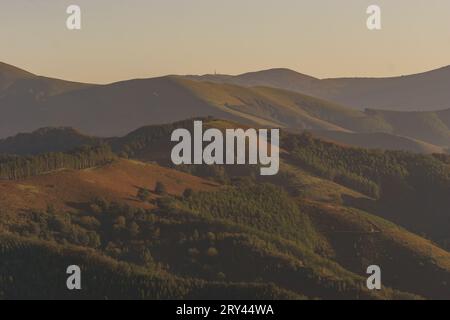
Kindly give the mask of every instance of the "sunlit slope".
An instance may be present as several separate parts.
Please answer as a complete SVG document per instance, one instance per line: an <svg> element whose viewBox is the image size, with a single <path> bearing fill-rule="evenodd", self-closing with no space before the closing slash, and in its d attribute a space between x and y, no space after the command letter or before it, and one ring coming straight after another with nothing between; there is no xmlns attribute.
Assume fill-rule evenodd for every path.
<svg viewBox="0 0 450 320"><path fill-rule="evenodd" d="M332 248L332 255L334 260L338 261L341 265L354 272L363 274L367 266L371 264L379 265L383 272L383 280L386 284L405 291L413 292L428 298L441 299L450 299L449 289L450 277L450 253L440 248L435 244L387 221L362 211L334 204L325 204L314 201L302 201L302 208L308 213L318 230L326 236Z"/></svg>
<svg viewBox="0 0 450 320"><path fill-rule="evenodd" d="M434 153L446 153L445 148L411 138L404 137L387 133L358 133L352 132L352 133L332 131L313 131L313 134L317 137L340 144L365 148L391 150L401 150L419 153L431 154Z"/></svg>
<svg viewBox="0 0 450 320"><path fill-rule="evenodd" d="M173 170L156 165L129 160L119 160L107 166L83 170L64 170L50 173L18 181L0 181L0 204L2 211L16 213L28 209L35 208L46 209L49 204L60 209L68 209L73 205L86 203L97 197L113 200L119 200L129 204L139 206L146 205L139 201L136 196L139 188L146 188L153 192L158 181L165 184L170 194L179 195L187 188L191 188L195 190L207 190L216 188L217 184ZM156 198L157 194L151 193L151 197Z"/></svg>
<svg viewBox="0 0 450 320"><path fill-rule="evenodd" d="M2 273L14 282L1 279L0 286L5 297L17 296L46 298L69 297L57 287L64 275L66 263L78 263L86 273L85 297L136 298L146 298L207 297L205 290L209 289L209 297L226 298L234 291L234 298L296 298L300 297L346 299L357 298L388 299L416 297L387 287L381 292L370 292L364 288L364 277L347 270L328 258L313 251L321 245L314 230L295 234L295 227L307 230L309 225L304 213L298 210L293 200L280 189L273 187L256 186L248 188L196 192L189 198L178 198L168 205L159 206L153 211L140 211L132 208L133 203L111 192L108 199L128 203L129 207L111 204L105 212L104 204L82 206L85 202L68 202L70 213L62 211L62 207L47 209L29 207L24 211L17 211L17 221L7 216L2 216L2 228L7 230L0 239L2 261ZM109 248L112 242L124 243L131 249L143 243L150 249L152 259L141 260L125 254L117 256ZM108 223L116 223L118 217L130 223L124 230L111 233ZM90 235L94 232L100 234L100 246L89 241L84 244L82 234ZM264 195L253 191L254 187L270 193L270 197L266 194L263 201L257 201ZM230 195L239 194L231 205L225 201ZM133 224L139 227L129 235L126 231ZM9 237L8 232L21 233L21 237ZM64 172L53 173L67 180ZM34 266L36 272L28 273L30 264ZM296 223L285 229L289 220ZM227 211L227 217L220 214L223 210ZM101 186L97 192L105 192ZM92 285L95 276L97 286ZM133 288L142 288L137 293ZM265 224L271 220L270 228Z"/></svg>
<svg viewBox="0 0 450 320"><path fill-rule="evenodd" d="M264 87L255 87L245 88L234 85L184 80L177 80L188 88L200 98L213 105L240 113L273 121L284 127L294 130L315 130L362 133L385 133L413 139L440 146L448 146L450 142L450 129L448 125L449 119L447 111L431 112L387 112L375 110L358 111L339 104L286 90ZM407 149L408 146L400 145L401 149ZM366 146L370 147L372 143L368 141ZM415 150L421 150L418 145Z"/></svg>
<svg viewBox="0 0 450 320"><path fill-rule="evenodd" d="M441 146L450 146L450 134L449 117L450 109L446 110L433 112L398 112L392 111L372 110L366 111L372 116L382 118L392 126L393 130L392 132L398 135L412 137L425 142Z"/></svg>
<svg viewBox="0 0 450 320"><path fill-rule="evenodd" d="M347 78L319 79L287 69L272 69L253 72L235 76L221 75L187 76L188 79L194 79L198 81L204 81L234 84L247 87L264 86L288 90L325 99L361 110L368 108L403 111L433 111L448 108L450 99L449 89L450 83L450 66L416 74L385 78Z"/></svg>

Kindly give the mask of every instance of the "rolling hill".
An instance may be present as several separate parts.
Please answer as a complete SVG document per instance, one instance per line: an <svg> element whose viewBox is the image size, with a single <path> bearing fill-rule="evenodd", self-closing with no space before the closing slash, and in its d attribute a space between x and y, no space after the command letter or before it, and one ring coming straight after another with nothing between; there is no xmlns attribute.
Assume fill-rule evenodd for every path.
<svg viewBox="0 0 450 320"><path fill-rule="evenodd" d="M449 183L448 156L442 155L427 156L397 151L371 150L342 146L309 137L305 134L299 135L282 132L283 168L290 168L289 164L305 171L333 181L328 190L336 189L344 192L338 185L358 191L359 196L345 191L345 198L363 198L362 194L379 199L369 207L363 206L363 210L373 210L388 219L417 232L434 235L440 240L446 224L443 209L432 205L440 203L444 208L448 206L448 199L444 196ZM113 138L100 140L121 157L156 163L171 167L170 152L173 145L169 138L172 131L180 127L192 129L193 119L160 126L156 125L141 128L121 138ZM68 153L72 155L66 160L69 168L84 168L86 165L79 166L79 158L88 157L93 165L103 165L115 160L106 147L93 147L89 149ZM214 176L225 182L227 176L241 175L243 171L234 166L230 166L223 172L217 168L206 166L178 168L192 174L209 177ZM27 177L34 174L31 170L17 170L25 162L18 158L5 156L5 160L0 161L2 165L0 173L5 177ZM59 153L24 158L28 164L41 164L43 159L65 159ZM210 119L204 119L204 127L242 127L240 124ZM315 199L319 195L326 199L327 192L314 187L315 181L308 183L312 187L307 197ZM57 166L48 167L44 165L43 169L36 171L36 173L44 173L48 170L60 169L65 167ZM429 202L415 203L422 197L435 199ZM299 178L303 178L295 170L287 174ZM390 208L397 204L402 215ZM328 198L339 198L335 191ZM382 210L374 209L373 204L377 208L388 208ZM427 212L429 216L424 216L421 212ZM290 187L296 190L295 184ZM244 169L243 174L249 174ZM392 194L385 190L392 190ZM409 217L405 212L410 212Z"/></svg>
<svg viewBox="0 0 450 320"><path fill-rule="evenodd" d="M120 160L109 165L85 170L61 170L51 173L20 180L20 182L0 181L0 202L2 206L3 213L14 212L19 209L46 209L49 203L59 210L67 210L74 204L88 203L92 199L102 197L110 201L119 201L140 207L144 204L135 198L139 188L147 188L153 191L158 180L164 183L169 194L176 195L181 195L188 186L194 190L209 190L217 188L217 184L177 171L171 170L148 163L143 163L130 160ZM157 197L154 193L151 197ZM149 208L148 204L143 206Z"/></svg>
<svg viewBox="0 0 450 320"><path fill-rule="evenodd" d="M122 136L139 127L151 124L163 124L188 118L212 116L254 126L277 127L287 128L295 132L305 130L333 131L351 133L384 133L394 135L397 141L408 138L409 143L399 144L400 149L412 150L411 140L418 141L418 145L414 148L418 153L423 150L423 143L444 147L450 147L449 110L434 112L410 112L398 113L373 110L360 111L348 108L340 104L290 91L267 87L248 87L232 84L197 81L175 76L147 79L139 79L98 86L67 83L60 80L44 79L18 71L13 72L9 71L12 67L4 68L5 79L16 79L9 85L0 101L0 110L3 116L0 120L0 137L6 137L22 132L28 132L45 127L73 127L88 135L104 137ZM282 79L286 83L297 83L291 79L297 76L291 73L284 77L285 70L278 70L276 79ZM36 91L29 79L33 82L51 83L43 89L42 94L35 95ZM254 77L259 80L251 83L256 84L265 79L265 74L250 74L242 78L249 81ZM299 81L303 83L315 83L314 79L301 75ZM366 146L371 147L374 142L368 142ZM268 81L268 85L276 86L273 82Z"/></svg>
<svg viewBox="0 0 450 320"><path fill-rule="evenodd" d="M315 136L325 140L351 146L355 146L363 148L390 150L402 150L411 152L428 154L439 153L445 153L449 152L445 148L414 139L386 133L352 133L333 131L311 131Z"/></svg>
<svg viewBox="0 0 450 320"><path fill-rule="evenodd" d="M35 77L34 75L26 71L7 64L0 62L0 92L2 93L7 90L8 87L12 85L15 81L23 79L29 79Z"/></svg>
<svg viewBox="0 0 450 320"><path fill-rule="evenodd" d="M422 73L397 77L383 78L350 78L318 79L287 69L273 69L233 76L223 75L185 76L189 79L220 83L226 83L249 87L258 86L266 86L283 89L317 97L359 109L386 109L400 111L433 111L450 108L450 94L448 90L450 83L450 66Z"/></svg>
<svg viewBox="0 0 450 320"><path fill-rule="evenodd" d="M46 128L42 128L30 133L23 133L4 139L0 139L0 153L22 155L32 155L42 153L68 151L84 145L92 145L98 143L100 139L85 135L72 128L66 127L51 127Z"/></svg>
<svg viewBox="0 0 450 320"><path fill-rule="evenodd" d="M227 83L245 87L272 87L307 94L311 94L313 90L321 85L321 80L289 69L282 68L273 69L246 73L237 76L225 75L202 75L204 76L188 75L184 77L188 79L206 82L223 83Z"/></svg>
<svg viewBox="0 0 450 320"><path fill-rule="evenodd" d="M252 167L242 167L238 174L232 166L206 171L157 165L151 162L167 157L168 135L175 126L187 127L191 120L176 124L141 128L122 138L102 141L123 157L81 169L61 168L24 178L0 182L0 297L119 299L123 298L152 299L218 297L281 299L412 299L419 298L448 299L450 276L450 254L445 250L440 231L447 230L449 168L444 159L402 152L376 151L345 147L317 140L306 134L282 133L283 156L279 176L265 178L252 175ZM74 294L62 289L59 283L65 279L65 265L76 263L81 265L85 279L85 290ZM365 289L366 267L372 264L382 265L384 290L371 292ZM225 121L209 119L205 121L207 126L229 128L241 125ZM393 187L375 197L366 194L365 186L375 184L382 189ZM157 182L164 184L164 192L156 191ZM146 197L140 196L140 189L149 189ZM18 166L30 166L30 163L17 161ZM52 154L36 155L51 160ZM422 232L434 242L419 236Z"/></svg>
<svg viewBox="0 0 450 320"><path fill-rule="evenodd" d="M26 101L41 101L51 96L84 88L95 85L74 82L51 78L36 75L13 66L0 62L0 98L6 100L16 98L20 98Z"/></svg>
<svg viewBox="0 0 450 320"><path fill-rule="evenodd" d="M4 139L0 139L0 155L8 156L8 155L31 156L46 153L66 152L84 146L97 146L103 144L110 145L114 152L121 155L126 154L137 159L158 162L162 164L169 164L167 156L170 152L171 144L166 140L175 128L192 128L192 119L171 124L146 126L139 128L121 137L102 138L85 135L72 128L64 127L56 128L52 127L39 129L31 133L25 133ZM402 150L416 153L431 154L444 154L449 152L445 148L412 139L385 133L358 133L339 131L309 130L314 136L323 140L337 143L346 146L354 146L371 149L394 150ZM232 126L247 129L249 126L226 121L215 120L211 118L198 118L203 120L205 127L224 129Z"/></svg>
<svg viewBox="0 0 450 320"><path fill-rule="evenodd" d="M372 116L377 117L381 117L393 127L395 133L401 136L407 136L433 144L444 146L448 146L448 140L450 139L449 122L449 117L450 109L432 112L409 112L407 113L395 111L367 110L366 112ZM413 131L415 131L414 135L409 134Z"/></svg>

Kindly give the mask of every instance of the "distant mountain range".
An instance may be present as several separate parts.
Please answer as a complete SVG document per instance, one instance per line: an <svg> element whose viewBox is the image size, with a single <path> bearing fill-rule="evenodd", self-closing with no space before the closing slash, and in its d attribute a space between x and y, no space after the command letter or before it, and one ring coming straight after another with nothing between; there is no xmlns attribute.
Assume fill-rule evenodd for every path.
<svg viewBox="0 0 450 320"><path fill-rule="evenodd" d="M122 136L135 129L147 125L167 123L195 117L211 116L257 126L273 126L286 128L292 131L310 130L314 132L320 132L322 136L342 143L368 147L390 147L419 152L438 152L450 147L450 108L442 111L399 112L370 109L363 111L348 107L340 102L351 96L370 101L364 106L376 106L370 103L372 97L386 98L386 92L394 92L405 99L415 95L422 96L414 99L415 104L423 98L422 91L414 86L424 81L422 89L435 90L429 105L421 110L427 110L445 106L444 101L450 101L450 94L445 85L450 77L450 71L445 68L425 74L399 78L383 79L346 79L320 80L285 69L277 69L246 74L238 76L217 75L197 76L169 76L156 78L131 80L105 85L82 84L38 76L6 64L0 64L0 137L7 137L23 132L29 132L45 127L72 127L86 134L103 137ZM391 91L390 83L405 90L409 85L408 94L398 90ZM442 104L434 102L440 96ZM0 145L7 145L7 141L1 141ZM381 88L385 88L385 93L381 92Z"/></svg>
<svg viewBox="0 0 450 320"><path fill-rule="evenodd" d="M258 72L243 75L177 76L131 80L106 85L84 84L37 76L9 65L0 65L0 299L243 299L247 300L318 299L448 299L450 290L450 155L442 154L450 150L450 109L433 110L439 100L446 102L447 68L421 75L392 79L350 79L320 80L283 69ZM177 128L194 129L194 120L201 117L204 128L280 127L280 173L275 176L259 176L257 165L173 165L171 134ZM405 99L418 104L427 97L431 103L417 112L413 103L410 111L384 110L369 104L372 98L392 103ZM83 270L83 290L67 290L65 269L68 264L75 264ZM367 267L374 264L382 267L382 290L366 290ZM343 98L366 100L368 108L361 111ZM413 151L422 154L384 149Z"/></svg>
<svg viewBox="0 0 450 320"><path fill-rule="evenodd" d="M383 78L351 78L319 79L287 69L273 69L243 74L237 76L219 75L185 76L189 79L222 83L227 83L250 87L257 86L266 86L288 90L321 98L355 108L360 109L370 108L375 109L384 109L400 111L433 111L450 108L450 65L439 69L418 74L397 77Z"/></svg>

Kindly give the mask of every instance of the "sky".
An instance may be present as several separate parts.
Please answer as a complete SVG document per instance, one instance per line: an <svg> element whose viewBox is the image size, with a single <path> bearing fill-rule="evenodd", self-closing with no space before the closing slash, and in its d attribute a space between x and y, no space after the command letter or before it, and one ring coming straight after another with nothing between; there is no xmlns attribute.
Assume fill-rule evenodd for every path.
<svg viewBox="0 0 450 320"><path fill-rule="evenodd" d="M450 0L206 0L0 0L0 61L20 67L36 74L83 82L106 83L134 78L154 77L170 74L202 74L209 73L238 74L251 71L282 67L321 78L352 76L367 76L376 77L402 75L426 71L450 64ZM367 7L373 4L380 5L382 12L382 31L369 31L366 26ZM71 31L66 28L67 8L71 4L80 5L82 14L82 30Z"/></svg>

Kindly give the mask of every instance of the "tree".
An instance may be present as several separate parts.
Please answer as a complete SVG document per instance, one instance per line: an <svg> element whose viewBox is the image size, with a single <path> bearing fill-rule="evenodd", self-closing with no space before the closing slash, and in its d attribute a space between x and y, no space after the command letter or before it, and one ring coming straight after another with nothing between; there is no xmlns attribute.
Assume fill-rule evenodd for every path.
<svg viewBox="0 0 450 320"><path fill-rule="evenodd" d="M150 195L150 191L146 188L139 188L137 195L137 198L144 202L149 200Z"/></svg>
<svg viewBox="0 0 450 320"><path fill-rule="evenodd" d="M51 214L55 214L56 212L56 210L54 204L47 204L47 213Z"/></svg>
<svg viewBox="0 0 450 320"><path fill-rule="evenodd" d="M158 181L156 184L155 191L155 193L159 195L163 195L167 194L167 191L165 186L162 182Z"/></svg>
<svg viewBox="0 0 450 320"><path fill-rule="evenodd" d="M140 247L139 250L138 254L139 262L146 266L149 266L154 264L154 260L152 256L150 251L145 247Z"/></svg>
<svg viewBox="0 0 450 320"><path fill-rule="evenodd" d="M186 198L190 198L193 194L194 193L193 189L189 188L186 188L183 193L183 197Z"/></svg>
<svg viewBox="0 0 450 320"><path fill-rule="evenodd" d="M163 196L165 197L158 198L156 201L156 205L162 210L170 210L170 207L171 209L173 202L174 204L174 200L172 197L168 196Z"/></svg>
<svg viewBox="0 0 450 320"><path fill-rule="evenodd" d="M128 230L130 237L134 238L135 237L139 235L140 230L139 226L136 222L132 221L128 226Z"/></svg>
<svg viewBox="0 0 450 320"><path fill-rule="evenodd" d="M215 257L219 255L219 253L217 249L213 247L210 247L207 251L206 253L208 257Z"/></svg>
<svg viewBox="0 0 450 320"><path fill-rule="evenodd" d="M123 216L118 216L115 220L113 226L116 229L122 229L126 227L126 218Z"/></svg>

